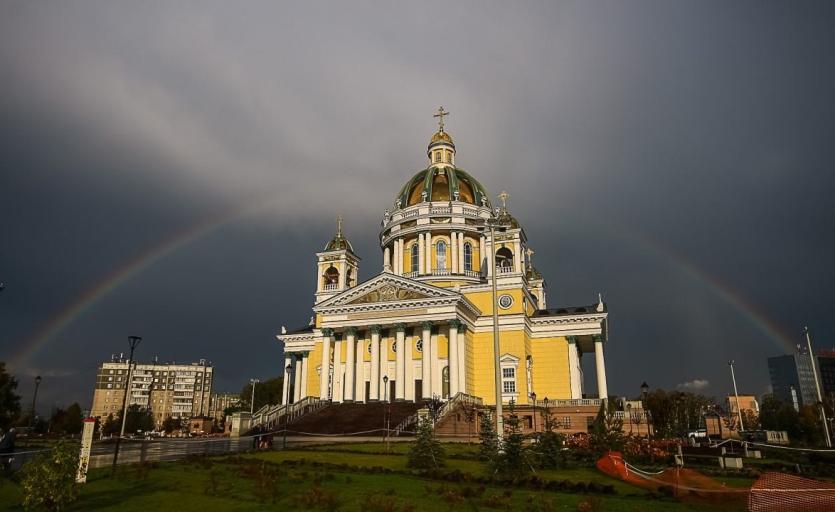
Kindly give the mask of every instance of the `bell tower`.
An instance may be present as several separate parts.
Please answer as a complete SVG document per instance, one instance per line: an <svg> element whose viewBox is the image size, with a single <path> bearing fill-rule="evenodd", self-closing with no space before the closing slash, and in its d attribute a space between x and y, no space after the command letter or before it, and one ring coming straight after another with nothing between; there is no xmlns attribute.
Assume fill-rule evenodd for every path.
<svg viewBox="0 0 835 512"><path fill-rule="evenodd" d="M358 281L358 270L360 258L354 252L351 244L344 236L342 230L342 216L337 218L337 232L322 252L317 253L317 283L315 303L321 302L336 295L341 292L356 285Z"/></svg>

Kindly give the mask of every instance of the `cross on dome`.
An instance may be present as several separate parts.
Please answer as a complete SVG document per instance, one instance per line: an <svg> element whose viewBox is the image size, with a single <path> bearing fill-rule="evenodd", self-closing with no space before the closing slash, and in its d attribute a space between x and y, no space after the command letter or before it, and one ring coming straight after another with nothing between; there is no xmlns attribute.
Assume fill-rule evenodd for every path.
<svg viewBox="0 0 835 512"><path fill-rule="evenodd" d="M506 191L502 191L498 196L499 198L502 202L502 208L506 210L506 205L509 195Z"/></svg>
<svg viewBox="0 0 835 512"><path fill-rule="evenodd" d="M444 116L449 115L450 115L450 112L444 110L443 106L438 107L438 113L433 115L433 117L439 118L439 131L442 132L444 131Z"/></svg>
<svg viewBox="0 0 835 512"><path fill-rule="evenodd" d="M340 215L338 215L336 221L337 219L337 225L338 229L337 232L337 236L342 236L342 229L343 217Z"/></svg>

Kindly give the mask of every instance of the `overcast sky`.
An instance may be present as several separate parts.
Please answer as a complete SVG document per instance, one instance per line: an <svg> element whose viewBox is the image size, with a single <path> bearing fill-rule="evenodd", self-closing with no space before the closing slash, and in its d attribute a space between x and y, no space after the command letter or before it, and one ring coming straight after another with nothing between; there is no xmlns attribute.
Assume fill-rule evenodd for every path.
<svg viewBox="0 0 835 512"><path fill-rule="evenodd" d="M526 230L554 306L592 304L601 292L610 307L611 335L606 354L610 393L636 395L644 379L653 387L689 389L720 396L731 388L727 360L736 359L740 391L762 394L768 387L766 357L786 352L808 324L819 347L835 345L832 293L835 253L832 195L835 154L835 6L830 2L436 2L263 2L36 2L3 0L0 4L0 277L0 360L12 362L27 404L34 374L44 375L39 409L76 401L89 408L97 363L127 349L127 335L142 335L138 358L183 361L212 360L218 375L215 390L238 390L248 378L280 375L283 357L275 335L281 327L307 324L313 297L316 256L334 231L337 214L360 257L363 281L382 270L378 233L382 214L404 182L426 164L425 147L436 126L431 114L440 104L452 113L446 124L458 148L457 161L495 194L507 189L510 209ZM589 366L586 382L594 393L594 372Z"/></svg>

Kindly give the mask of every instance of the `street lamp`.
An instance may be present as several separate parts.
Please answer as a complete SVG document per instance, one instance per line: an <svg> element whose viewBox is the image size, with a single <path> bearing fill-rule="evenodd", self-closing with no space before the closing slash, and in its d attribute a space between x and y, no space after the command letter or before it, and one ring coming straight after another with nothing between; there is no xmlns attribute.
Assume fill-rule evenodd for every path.
<svg viewBox="0 0 835 512"><path fill-rule="evenodd" d="M821 395L820 384L818 380L817 367L816 369L815 359L812 350L810 334L808 327L804 327L804 333L806 338L808 351L814 379L816 387L817 401L819 406L825 435L825 439L827 447L831 448L832 445L826 416L825 409Z"/></svg>
<svg viewBox="0 0 835 512"><path fill-rule="evenodd" d="M389 447L388 437L389 431L389 418L390 404L388 398L389 385L388 387L389 378L385 375L383 376L384 390L384 403L386 404L384 410L384 420L383 424L384 436L384 440L386 444L386 452L388 455Z"/></svg>
<svg viewBox="0 0 835 512"><path fill-rule="evenodd" d="M35 388L33 397L32 408L32 416L30 422L30 429L33 425L35 420L36 414L36 403L39 386L43 378L39 375L35 377Z"/></svg>
<svg viewBox="0 0 835 512"><path fill-rule="evenodd" d="M132 385L131 381L132 377L133 359L134 352L136 348L142 340L142 338L138 336L128 336L130 352L129 353L128 366L125 387L125 391L123 399L122 414L122 422L119 437L117 437L114 454L112 469L112 473L115 474L121 440L124 435L127 414L128 402L127 398L131 390Z"/></svg>
<svg viewBox="0 0 835 512"><path fill-rule="evenodd" d="M734 390L735 400L737 408L739 419L739 427L740 437L742 437L741 433L745 430L743 421L742 412L738 396L737 387L735 379L734 366L734 359L728 362L731 373Z"/></svg>
<svg viewBox="0 0 835 512"><path fill-rule="evenodd" d="M648 411L647 404L648 394L650 389L648 384L644 381L640 386L642 401L642 406L646 420L647 424L647 437L650 437L650 417Z"/></svg>
<svg viewBox="0 0 835 512"><path fill-rule="evenodd" d="M506 230L499 218L495 216L492 216L485 220L481 229L485 226L489 228L490 238L490 261L488 261L488 271L492 271L492 297L493 331L494 370L495 384L496 406L496 429L497 439L501 451L501 445L503 430L502 384L502 378L500 364L500 353L498 314L497 282L496 267L496 246L495 233L497 228L500 232Z"/></svg>
<svg viewBox="0 0 835 512"><path fill-rule="evenodd" d="M255 389L257 384L260 383L260 379L250 379L251 389L251 412L250 410L251 415L254 414L254 407ZM288 370L290 367L290 365L288 365Z"/></svg>
<svg viewBox="0 0 835 512"><path fill-rule="evenodd" d="M536 393L534 392L530 392L530 397L533 401L533 426L534 434L538 433L537 432L536 418L537 408Z"/></svg>

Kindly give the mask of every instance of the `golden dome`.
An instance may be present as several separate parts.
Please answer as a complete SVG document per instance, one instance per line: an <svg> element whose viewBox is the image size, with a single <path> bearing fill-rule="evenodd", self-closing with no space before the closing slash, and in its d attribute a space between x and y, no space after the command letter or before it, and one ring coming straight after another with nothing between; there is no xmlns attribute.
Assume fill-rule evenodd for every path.
<svg viewBox="0 0 835 512"><path fill-rule="evenodd" d="M430 141L430 145L437 142L446 142L450 144L454 144L453 143L452 139L448 132L442 131L437 131L432 137Z"/></svg>

